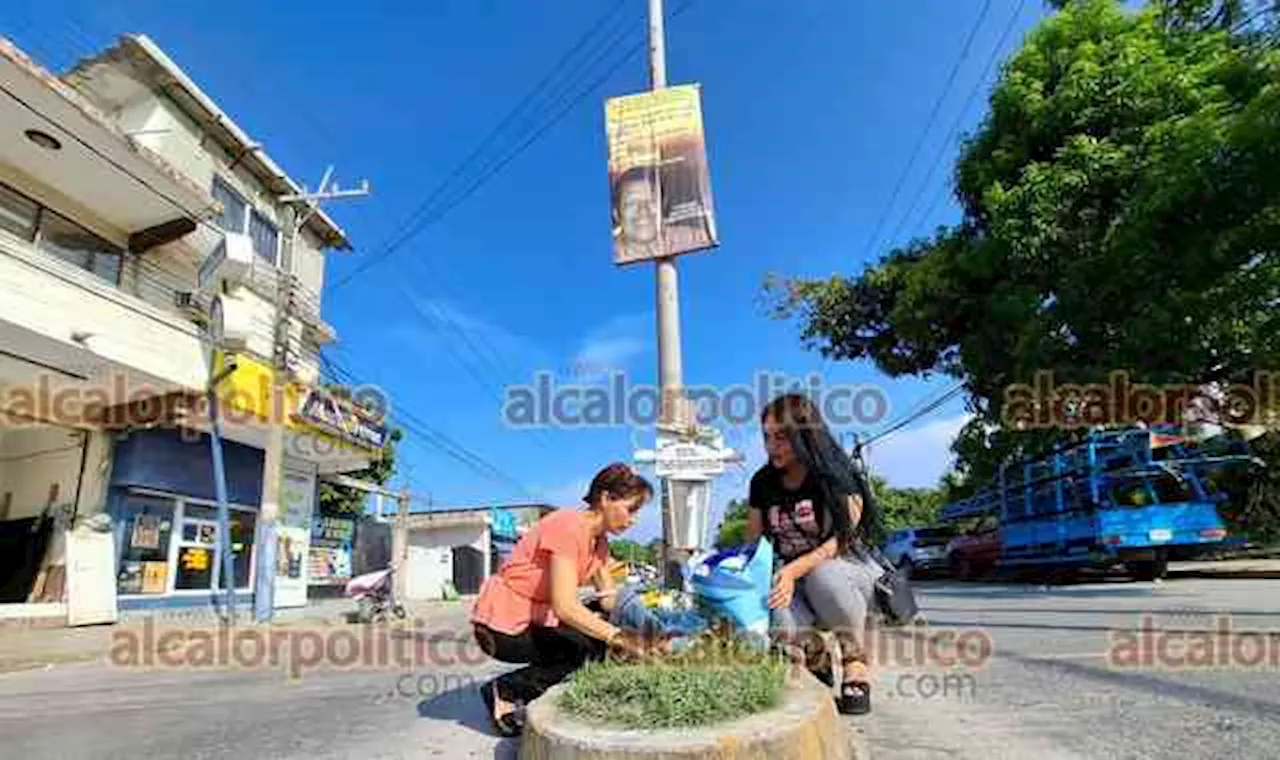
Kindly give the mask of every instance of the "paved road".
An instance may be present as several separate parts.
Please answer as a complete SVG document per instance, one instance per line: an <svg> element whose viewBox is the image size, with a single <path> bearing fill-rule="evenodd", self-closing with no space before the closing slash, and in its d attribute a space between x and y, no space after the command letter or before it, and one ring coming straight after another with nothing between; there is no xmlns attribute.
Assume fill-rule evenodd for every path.
<svg viewBox="0 0 1280 760"><path fill-rule="evenodd" d="M930 624L944 629L985 632L991 640L991 656L970 681L941 678L939 668L906 669L903 681L882 669L877 717L864 723L878 758L1134 758L1275 758L1280 742L1280 581L1179 579L1162 583L1100 582L1054 587L940 583L924 584L923 595ZM1144 619L1165 634L1151 633L1149 665L1143 659ZM1256 631L1270 631L1270 659L1255 663L1264 646ZM1241 641L1238 660L1228 662L1236 639ZM1207 635L1226 626L1234 635Z"/></svg>
<svg viewBox="0 0 1280 760"><path fill-rule="evenodd" d="M936 665L904 663L908 648L879 670L874 714L854 720L877 758L1035 758L1274 758L1280 735L1280 581L1184 579L1157 584L1122 582L1081 584L1044 590L1034 586L928 583L921 590L933 635L966 632L969 643L989 641L989 652L969 680ZM415 639L425 645L435 636L434 657L414 668L378 667L375 647L373 667L300 667L301 678L289 681L287 652L276 667L235 670L123 668L106 663L85 663L0 675L0 729L6 757L111 758L305 758L514 757L515 746L489 736L473 683L502 668L444 640L465 631L461 609L437 612ZM1145 615L1166 632L1214 631L1221 613L1235 631L1266 630L1278 633L1271 647L1279 660L1257 666L1216 669L1141 668L1140 636L1113 638L1113 630L1140 630ZM1151 634L1152 643L1165 642L1166 655L1179 656L1192 643L1213 659L1216 637L1174 639ZM1106 659L1109 647L1136 657L1134 669ZM353 642L333 639L340 660ZM308 662L316 650L310 641L299 648ZM952 646L934 645L939 657L954 653ZM1255 655L1249 645L1238 653L1247 661ZM130 654L126 642L119 644L118 659Z"/></svg>

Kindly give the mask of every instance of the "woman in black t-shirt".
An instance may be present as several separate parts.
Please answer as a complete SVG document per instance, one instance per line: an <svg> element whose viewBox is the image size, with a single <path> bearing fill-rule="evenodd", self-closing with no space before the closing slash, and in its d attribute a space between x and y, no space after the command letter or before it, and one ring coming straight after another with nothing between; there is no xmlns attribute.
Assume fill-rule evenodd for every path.
<svg viewBox="0 0 1280 760"><path fill-rule="evenodd" d="M870 690L865 641L866 628L876 579L883 570L866 553L862 542L880 519L865 481L838 444L812 402L800 394L789 394L773 400L760 416L769 461L754 474L750 485L747 540L751 544L763 535L770 540L780 561L770 596L775 634L783 643L800 648L811 671L832 686L831 665L824 660L825 648L816 630L832 630L840 645L843 677L837 705L843 714L860 714L870 710Z"/></svg>

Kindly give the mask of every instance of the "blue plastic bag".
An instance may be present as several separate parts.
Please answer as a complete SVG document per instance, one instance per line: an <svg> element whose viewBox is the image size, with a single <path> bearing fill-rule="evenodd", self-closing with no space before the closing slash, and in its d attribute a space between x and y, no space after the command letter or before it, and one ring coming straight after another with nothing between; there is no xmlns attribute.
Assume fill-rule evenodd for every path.
<svg viewBox="0 0 1280 760"><path fill-rule="evenodd" d="M768 599L772 585L774 557L772 544L762 537L754 546L745 546L719 552L698 563L691 577L691 583L699 603L717 617L728 620L737 630L765 638L768 634L770 614Z"/></svg>

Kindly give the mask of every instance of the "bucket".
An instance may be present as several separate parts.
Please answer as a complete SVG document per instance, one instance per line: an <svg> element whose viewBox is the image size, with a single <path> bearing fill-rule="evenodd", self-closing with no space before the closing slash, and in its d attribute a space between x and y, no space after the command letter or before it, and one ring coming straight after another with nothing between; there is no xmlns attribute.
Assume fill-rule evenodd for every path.
<svg viewBox="0 0 1280 760"><path fill-rule="evenodd" d="M729 620L737 629L757 634L767 633L770 614L768 598L772 585L774 557L772 545L762 537L754 547L746 546L719 552L702 561L695 569L691 579L692 585L700 604L717 616Z"/></svg>

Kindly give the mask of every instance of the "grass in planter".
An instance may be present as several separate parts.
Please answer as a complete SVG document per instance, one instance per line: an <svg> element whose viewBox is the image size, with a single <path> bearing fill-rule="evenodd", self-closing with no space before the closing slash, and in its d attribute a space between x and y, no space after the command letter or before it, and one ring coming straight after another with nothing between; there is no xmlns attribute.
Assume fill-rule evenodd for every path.
<svg viewBox="0 0 1280 760"><path fill-rule="evenodd" d="M776 655L752 650L736 643L716 637L708 637L686 652L637 663L610 661L588 664L573 676L561 698L559 706L585 722L637 729L655 729L704 726L731 720L773 708L781 702L787 669L786 663Z"/></svg>

